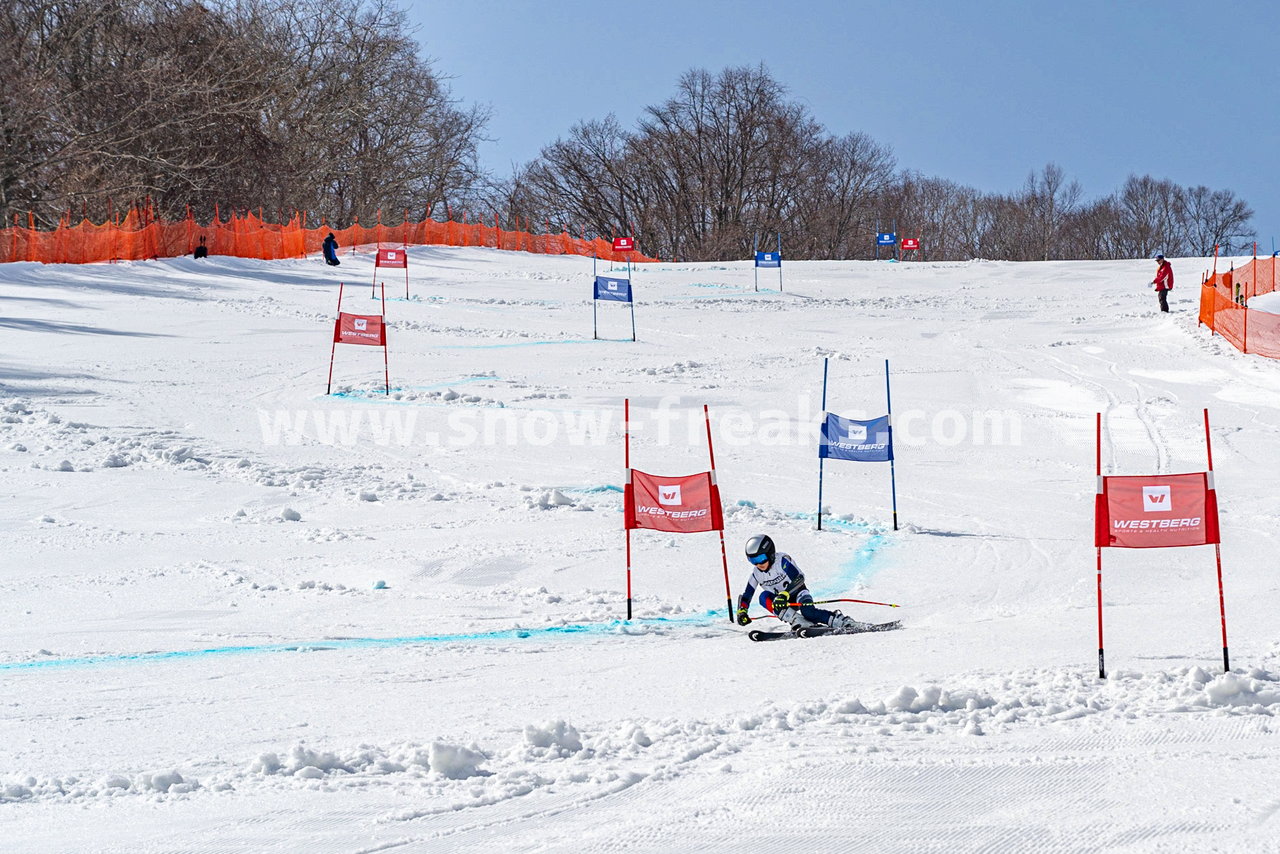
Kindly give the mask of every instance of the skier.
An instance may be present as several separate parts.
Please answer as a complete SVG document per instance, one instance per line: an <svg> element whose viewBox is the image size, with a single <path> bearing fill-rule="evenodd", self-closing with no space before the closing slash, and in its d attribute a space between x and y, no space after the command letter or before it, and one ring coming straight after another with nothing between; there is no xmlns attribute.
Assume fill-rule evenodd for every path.
<svg viewBox="0 0 1280 854"><path fill-rule="evenodd" d="M332 266L339 266L340 262L337 256L338 245L335 237L333 233L329 233L322 244L322 252L326 263Z"/></svg>
<svg viewBox="0 0 1280 854"><path fill-rule="evenodd" d="M754 567L745 589L739 599L737 613L737 624L745 626L752 622L747 611L756 590L760 590L759 601L767 609L796 631L811 626L823 625L833 630L855 629L859 624L838 611L830 611L818 608L812 604L813 598L807 587L803 573L788 554L778 553L772 540L768 535L756 535L748 540L746 546L746 558ZM790 603L797 603L800 607L792 607Z"/></svg>
<svg viewBox="0 0 1280 854"><path fill-rule="evenodd" d="M1169 312L1167 299L1169 290L1172 290L1174 283L1174 276L1171 264L1165 258L1162 254L1158 254L1155 259L1157 264L1157 271L1156 276L1152 283L1157 292L1161 312Z"/></svg>

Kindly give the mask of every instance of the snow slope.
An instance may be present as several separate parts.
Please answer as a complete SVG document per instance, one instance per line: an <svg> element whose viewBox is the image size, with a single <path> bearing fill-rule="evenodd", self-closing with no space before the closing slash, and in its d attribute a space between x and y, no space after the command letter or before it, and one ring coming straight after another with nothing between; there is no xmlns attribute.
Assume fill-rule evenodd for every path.
<svg viewBox="0 0 1280 854"><path fill-rule="evenodd" d="M387 300L392 394L383 395L380 351L338 347L332 396L324 395L338 280L348 279L344 310L373 312L371 255L346 256L336 272L316 261L253 262L222 258L76 267L0 266L0 525L6 540L0 587L0 849L22 852L703 851L747 844L835 851L1280 851L1280 644L1274 631L1280 364L1241 354L1195 325L1195 293L1176 291L1170 316L1156 314L1145 263L787 263L784 293L753 291L750 263L649 265L635 270L637 344L624 305L599 304L601 341L591 340L590 260L422 246L410 250L412 298ZM901 603L901 609L846 606L860 620L903 618L902 632L752 645L727 619L717 536L634 535L634 620L624 621L622 397L632 399L632 465L662 475L706 469L702 404L710 406L734 597L747 576L741 542L767 531L802 565L816 594ZM1103 463L1112 474L1203 470L1203 407L1209 407L1224 534L1222 549L1232 672L1223 675L1213 550L1108 551L1103 575L1109 680L1098 680L1092 514L1095 412L1104 412ZM827 464L824 531L813 529L823 357L830 358L829 408L856 419L884 413L883 359L892 362L900 531L891 530L885 465Z"/></svg>
<svg viewBox="0 0 1280 854"><path fill-rule="evenodd" d="M1255 310L1265 311L1271 313L1280 313L1280 293L1276 292L1272 293L1257 295L1248 300L1248 307Z"/></svg>

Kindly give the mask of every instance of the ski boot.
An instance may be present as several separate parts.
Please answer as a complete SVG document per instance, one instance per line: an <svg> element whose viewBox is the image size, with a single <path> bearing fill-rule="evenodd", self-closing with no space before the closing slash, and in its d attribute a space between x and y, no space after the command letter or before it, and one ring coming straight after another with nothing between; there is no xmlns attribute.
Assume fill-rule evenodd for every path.
<svg viewBox="0 0 1280 854"><path fill-rule="evenodd" d="M844 615L839 611L834 611L828 624L828 628L833 631L845 631L858 628L860 625L857 621Z"/></svg>

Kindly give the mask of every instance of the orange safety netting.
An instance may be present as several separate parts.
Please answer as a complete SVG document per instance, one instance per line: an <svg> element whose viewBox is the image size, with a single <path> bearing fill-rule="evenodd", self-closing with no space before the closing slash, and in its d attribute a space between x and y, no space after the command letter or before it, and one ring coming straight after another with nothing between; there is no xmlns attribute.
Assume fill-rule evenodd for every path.
<svg viewBox="0 0 1280 854"><path fill-rule="evenodd" d="M1254 259L1244 266L1227 272L1208 276L1202 286L1199 320L1221 335L1242 352L1280 359L1280 314L1247 308L1248 301L1257 295L1275 292L1280 284L1277 257Z"/></svg>
<svg viewBox="0 0 1280 854"><path fill-rule="evenodd" d="M502 229L495 220L494 225L431 220L367 227L358 224L342 229L305 227L299 215L283 225L267 222L251 212L201 225L191 216L175 222L156 219L144 210L133 209L121 220L98 225L86 220L72 226L67 218L54 230L37 230L28 216L28 225L22 226L15 215L14 225L0 229L0 262L86 263L121 260L142 260L190 255L203 237L210 254L261 259L295 258L318 252L326 234L333 232L342 247L376 244L472 246L542 254L594 256L611 261L653 262L659 260L636 253L614 253L611 242L603 238L574 237L567 233L537 235L528 231Z"/></svg>

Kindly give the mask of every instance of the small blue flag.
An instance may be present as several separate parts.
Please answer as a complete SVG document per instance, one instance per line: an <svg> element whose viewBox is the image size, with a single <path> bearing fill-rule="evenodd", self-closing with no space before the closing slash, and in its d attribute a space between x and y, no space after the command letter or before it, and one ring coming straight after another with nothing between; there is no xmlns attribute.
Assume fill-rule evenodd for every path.
<svg viewBox="0 0 1280 854"><path fill-rule="evenodd" d="M856 461L879 462L893 460L891 429L888 415L865 421L859 421L828 413L822 427L818 457Z"/></svg>
<svg viewBox="0 0 1280 854"><path fill-rule="evenodd" d="M595 281L594 299L627 302L632 302L631 285L628 279L600 276L596 276Z"/></svg>
<svg viewBox="0 0 1280 854"><path fill-rule="evenodd" d="M877 245L886 246L896 245L897 240L895 232L886 232L884 233L877 233Z"/></svg>
<svg viewBox="0 0 1280 854"><path fill-rule="evenodd" d="M755 266L766 268L777 268L781 267L782 259L780 252L767 252L757 251L755 254Z"/></svg>

